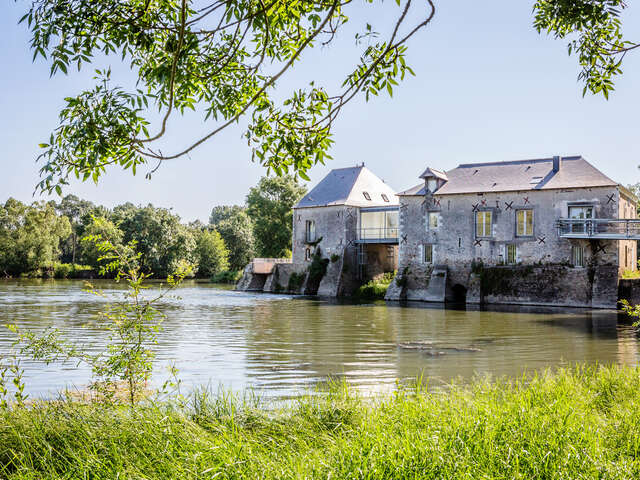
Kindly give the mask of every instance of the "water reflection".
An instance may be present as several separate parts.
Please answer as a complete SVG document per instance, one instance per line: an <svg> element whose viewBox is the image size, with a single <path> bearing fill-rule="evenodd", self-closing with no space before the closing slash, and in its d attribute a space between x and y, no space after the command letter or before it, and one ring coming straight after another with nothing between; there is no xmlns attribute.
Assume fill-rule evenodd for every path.
<svg viewBox="0 0 640 480"><path fill-rule="evenodd" d="M157 381L162 382L166 365L174 360L186 387L207 384L240 390L247 387L256 388L265 395L279 397L294 395L332 376L343 377L352 385L366 392L384 392L394 388L396 380L407 381L421 375L432 384L447 383L458 376L467 381L475 375L519 375L526 371L576 362L638 364L638 339L628 321L620 322L617 312L541 308L537 307L480 309L476 308L444 309L440 306L420 304L354 304L347 302L242 293L212 285L189 283L179 290L180 299L169 299L163 307L168 316L158 347ZM106 335L96 322L96 316L102 307L102 299L84 292L82 282L24 281L2 281L0 285L0 323L13 322L24 328L40 329L54 326L73 339L96 351L103 348ZM66 385L85 386L89 377L89 371L74 366L44 365L25 360L28 388L32 395L46 395ZM0 330L0 352L9 350L11 342L10 333ZM122 286L107 282L98 282L107 293L117 293ZM425 348L400 348L403 343L412 343Z"/></svg>

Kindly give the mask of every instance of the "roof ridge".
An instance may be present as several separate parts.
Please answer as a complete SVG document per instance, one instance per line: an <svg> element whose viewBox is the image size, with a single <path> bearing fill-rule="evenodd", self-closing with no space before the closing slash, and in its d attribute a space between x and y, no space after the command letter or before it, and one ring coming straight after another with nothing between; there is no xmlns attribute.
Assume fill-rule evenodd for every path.
<svg viewBox="0 0 640 480"><path fill-rule="evenodd" d="M553 157L547 157L545 158L529 159L517 160L503 161L489 162L469 163L459 164L457 168L466 168L486 166L508 165L512 165L532 163L538 163L549 162L553 161ZM583 159L585 158L581 155L573 155L571 156L562 156L563 161L571 161Z"/></svg>

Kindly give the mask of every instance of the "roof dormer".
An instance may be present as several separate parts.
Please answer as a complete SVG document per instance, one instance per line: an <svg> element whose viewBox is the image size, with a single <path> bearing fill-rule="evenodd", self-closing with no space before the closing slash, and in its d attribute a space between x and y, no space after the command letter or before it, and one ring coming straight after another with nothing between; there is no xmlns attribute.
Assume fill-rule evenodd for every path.
<svg viewBox="0 0 640 480"><path fill-rule="evenodd" d="M427 193L433 194L445 183L449 180L448 179L445 173L431 168L427 168L423 174L419 177L425 180L425 186Z"/></svg>

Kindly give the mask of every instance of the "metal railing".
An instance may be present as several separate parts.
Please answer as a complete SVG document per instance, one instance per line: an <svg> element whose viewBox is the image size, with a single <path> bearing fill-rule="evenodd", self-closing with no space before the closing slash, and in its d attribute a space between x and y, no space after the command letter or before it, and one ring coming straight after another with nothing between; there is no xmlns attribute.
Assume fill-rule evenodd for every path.
<svg viewBox="0 0 640 480"><path fill-rule="evenodd" d="M558 235L563 238L582 238L605 239L619 239L640 240L640 219L558 219L556 223L558 231Z"/></svg>
<svg viewBox="0 0 640 480"><path fill-rule="evenodd" d="M378 228L360 228L359 231L358 240L367 241L378 241L393 240L397 240L398 236L398 227L382 227Z"/></svg>

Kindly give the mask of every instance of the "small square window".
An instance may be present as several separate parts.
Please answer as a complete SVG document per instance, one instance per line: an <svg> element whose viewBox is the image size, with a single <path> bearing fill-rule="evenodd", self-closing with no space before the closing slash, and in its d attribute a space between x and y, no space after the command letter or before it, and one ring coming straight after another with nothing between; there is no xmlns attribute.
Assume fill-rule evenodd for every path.
<svg viewBox="0 0 640 480"><path fill-rule="evenodd" d="M365 198L365 199L370 201L371 199L371 198L368 192L364 191L363 194Z"/></svg>
<svg viewBox="0 0 640 480"><path fill-rule="evenodd" d="M387 195L385 194L381 194L382 198L384 202L389 202L389 199Z"/></svg>
<svg viewBox="0 0 640 480"><path fill-rule="evenodd" d="M433 245L431 244L427 244L423 245L423 259L424 263L430 264L433 263Z"/></svg>
<svg viewBox="0 0 640 480"><path fill-rule="evenodd" d="M571 248L571 262L574 267L584 267L585 265L584 251L584 247L579 245L573 245Z"/></svg>
<svg viewBox="0 0 640 480"><path fill-rule="evenodd" d="M429 212L428 215L428 228L431 229L436 229L438 226L439 217L439 213L437 212Z"/></svg>
<svg viewBox="0 0 640 480"><path fill-rule="evenodd" d="M505 247L505 251L506 263L509 265L515 265L517 262L517 246L514 244L507 244Z"/></svg>

